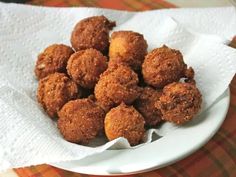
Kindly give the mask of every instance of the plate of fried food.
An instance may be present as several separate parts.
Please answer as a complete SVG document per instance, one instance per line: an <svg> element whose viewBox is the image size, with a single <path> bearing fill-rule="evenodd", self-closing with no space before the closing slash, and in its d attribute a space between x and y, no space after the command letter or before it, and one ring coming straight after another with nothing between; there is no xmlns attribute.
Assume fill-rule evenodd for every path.
<svg viewBox="0 0 236 177"><path fill-rule="evenodd" d="M54 44L47 47L38 57L34 71L37 79L39 80L37 92L37 100L50 118L57 121L57 126L62 137L69 142L87 146L98 137L102 138L104 142L113 141L120 138L125 138L130 146L130 148L109 149L80 160L52 163L51 165L71 171L88 174L107 175L118 175L136 173L162 167L175 162L194 152L211 138L221 125L227 113L229 102L229 92L227 91L207 110L201 111L202 103L202 94L195 79L195 69L185 63L183 54L179 50L163 45L148 51L148 43L142 34L129 30L113 31L109 37L109 33L116 24L103 16L92 16L82 20L75 25L71 35L71 47L63 44ZM175 125L175 129L164 136L158 134L160 128L168 125Z"/></svg>

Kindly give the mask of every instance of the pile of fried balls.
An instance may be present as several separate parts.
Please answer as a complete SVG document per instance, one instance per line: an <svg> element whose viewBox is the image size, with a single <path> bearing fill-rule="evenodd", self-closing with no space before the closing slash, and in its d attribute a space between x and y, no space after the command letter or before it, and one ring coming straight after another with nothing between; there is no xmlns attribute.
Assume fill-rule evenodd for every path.
<svg viewBox="0 0 236 177"><path fill-rule="evenodd" d="M37 100L43 108L50 118L58 120L58 128L65 140L71 142L85 145L98 136L106 136L109 141L119 137L123 137L127 139L132 146L141 143L146 129L155 127L164 121L168 121L177 124L183 124L195 117L201 107L202 99L201 93L196 86L194 79L194 70L185 64L181 52L164 45L147 53L148 44L143 35L132 31L114 31L109 38L109 31L115 27L117 23L109 21L105 16L93 16L84 19L77 23L74 28L71 35L71 43L72 47L62 44L54 44L47 47L43 52L39 54L36 62L35 71L36 77L39 81L37 92Z"/></svg>

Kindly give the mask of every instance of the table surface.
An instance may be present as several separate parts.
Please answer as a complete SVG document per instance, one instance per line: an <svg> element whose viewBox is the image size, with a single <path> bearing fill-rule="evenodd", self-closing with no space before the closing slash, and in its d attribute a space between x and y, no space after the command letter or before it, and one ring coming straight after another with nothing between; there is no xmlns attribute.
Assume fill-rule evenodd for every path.
<svg viewBox="0 0 236 177"><path fill-rule="evenodd" d="M217 176L222 177L236 177L236 125L235 127L236 119L236 78L235 76L230 85L231 98L229 110L226 118L221 128L209 142L195 153L184 159L172 165L159 169L153 171L135 175L127 175L127 177L172 177L176 176L193 177L197 176L200 177L210 176L217 177ZM188 7L206 7L225 6L230 5L230 1L226 0L170 0L166 1L162 0L113 0L111 4L111 0L39 0L32 0L25 3L36 5L51 6L59 7L72 6L97 7L134 11L138 11L167 8ZM74 173L43 164L44 165L33 166L25 168L12 169L0 174L0 177L94 177L94 175L87 175ZM234 38L229 46L236 48L236 38Z"/></svg>

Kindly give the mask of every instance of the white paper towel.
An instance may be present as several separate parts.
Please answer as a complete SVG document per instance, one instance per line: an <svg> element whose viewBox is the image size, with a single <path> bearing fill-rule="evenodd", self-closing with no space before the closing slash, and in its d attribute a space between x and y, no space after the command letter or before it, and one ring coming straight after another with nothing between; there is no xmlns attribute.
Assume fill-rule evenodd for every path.
<svg viewBox="0 0 236 177"><path fill-rule="evenodd" d="M37 85L33 72L36 58L39 52L52 43L60 43L69 44L70 34L75 23L85 17L102 14L113 20L117 21L117 27L113 30L132 30L143 33L149 44L149 50L160 46L166 44L183 52L185 61L195 69L197 84L203 95L203 110L207 109L226 89L236 71L236 51L233 49L223 44L228 39L233 36L236 28L236 17L233 8L199 9L167 10L143 12L144 13L133 13L91 8L62 8L64 9L36 7L12 4L8 5L0 3L0 113L0 170L16 167L46 163L80 159L89 155L101 152L110 147L117 148L130 146L123 137L98 147L87 147L67 142L61 136L56 127L55 122L49 119L37 102L35 96ZM166 123L157 130L150 130L147 136L149 140L153 131L163 136L175 128L182 128ZM199 32L209 33L213 35L200 35ZM198 31L193 33L185 29L183 25L188 29ZM175 20L166 17L166 15L173 16ZM229 16L231 20L225 21ZM220 38L214 35L221 35Z"/></svg>

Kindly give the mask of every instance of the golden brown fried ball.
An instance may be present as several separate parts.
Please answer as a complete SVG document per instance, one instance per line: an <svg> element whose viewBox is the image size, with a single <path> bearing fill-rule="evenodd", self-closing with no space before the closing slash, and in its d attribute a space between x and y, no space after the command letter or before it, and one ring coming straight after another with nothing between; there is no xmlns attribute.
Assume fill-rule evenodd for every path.
<svg viewBox="0 0 236 177"><path fill-rule="evenodd" d="M131 145L136 145L141 142L142 139L144 135L145 130L144 127L144 119L141 114L137 111L135 109L133 106L128 106L123 103L116 107L111 109L107 114L105 118L105 133L107 137L110 141L119 137L123 137L127 139Z"/></svg>
<svg viewBox="0 0 236 177"><path fill-rule="evenodd" d="M102 74L101 75L99 80L95 87L95 96L98 102L106 111L115 106L121 104L119 103L123 102L127 104L131 104L139 95L139 87L137 86L138 82L138 78L137 74L128 67L126 66L122 66L122 65L115 68L109 68Z"/></svg>
<svg viewBox="0 0 236 177"><path fill-rule="evenodd" d="M162 96L160 97L159 101L157 101L155 105L157 109L160 109L162 114L162 118L167 121L169 121L178 124L182 124L190 120L197 114L201 107L202 99L201 93L195 85L190 83L180 83L174 82L164 87Z"/></svg>
<svg viewBox="0 0 236 177"><path fill-rule="evenodd" d="M115 64L123 64L129 66L133 69L136 70L140 69L144 59L147 52L147 43L142 34L136 33L138 32L128 31L116 31L118 32L113 32L111 36L111 40L109 50L109 58L110 56L109 66L111 66Z"/></svg>
<svg viewBox="0 0 236 177"><path fill-rule="evenodd" d="M107 59L106 57L102 55L102 53L95 49L85 49L87 50L82 50L75 53L71 56L68 62L67 69L68 73L75 82L84 88L93 89L98 80L101 73L103 73L107 68Z"/></svg>
<svg viewBox="0 0 236 177"><path fill-rule="evenodd" d="M44 50L43 53L39 54L36 64L35 69L35 74L38 80L39 79L43 78L50 74L57 72L67 73L66 72L66 68L67 62L69 58L74 52L71 47L61 44L55 44L51 45Z"/></svg>
<svg viewBox="0 0 236 177"><path fill-rule="evenodd" d="M90 48L94 48L102 52L102 53L106 53L108 51L109 43L109 30L110 30L115 26L115 22L112 22L108 20L105 16L92 16L94 17L89 17L84 19L77 23L73 30L71 37L71 42L72 46L76 51Z"/></svg>
<svg viewBox="0 0 236 177"><path fill-rule="evenodd" d="M58 127L61 133L67 141L75 143L86 144L91 140L97 136L99 132L103 131L104 127L104 123L105 113L102 108L101 108L94 103L91 99L86 98L84 99L79 99L71 101L70 101L64 105L62 109L58 112L59 118L58 123Z"/></svg>
<svg viewBox="0 0 236 177"><path fill-rule="evenodd" d="M148 87L144 87L146 88L143 88L139 97L135 102L135 107L143 116L145 120L145 125L150 126L154 126L161 122L161 111L155 107L155 104L159 99L161 95L162 91L153 89L154 88Z"/></svg>
<svg viewBox="0 0 236 177"><path fill-rule="evenodd" d="M70 100L77 98L79 95L79 91L77 87L76 83L71 80L63 73L53 73L55 74L51 74L44 78L39 81L39 83L37 93L37 97L38 101L43 107L50 117L53 118L57 117L57 112L61 109L64 104Z"/></svg>
<svg viewBox="0 0 236 177"><path fill-rule="evenodd" d="M190 68L191 71L187 70L187 66L184 62L183 57L180 51L172 49L164 45L163 47L154 49L154 50L149 53L148 54L145 58L144 62L142 65L142 72L145 82L150 85L156 88L162 88L166 85L180 80L180 78L184 77L188 77L189 79L193 78L194 73L193 72L192 68Z"/></svg>

